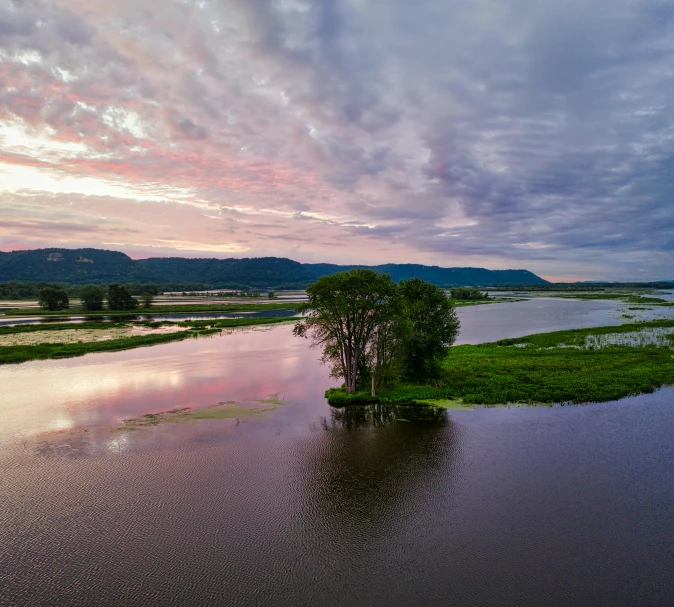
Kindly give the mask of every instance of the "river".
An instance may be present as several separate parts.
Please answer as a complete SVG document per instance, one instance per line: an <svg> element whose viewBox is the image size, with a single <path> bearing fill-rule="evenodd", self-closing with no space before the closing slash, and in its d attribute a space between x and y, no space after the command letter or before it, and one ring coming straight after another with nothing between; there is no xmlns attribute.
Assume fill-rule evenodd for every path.
<svg viewBox="0 0 674 607"><path fill-rule="evenodd" d="M116 353L0 367L0 606L9 605L532 605L671 605L674 594L674 476L673 389L602 404L441 412L420 421L404 409L330 410L322 395L334 383L311 349L284 324ZM464 344L538 332L620 322L626 306L609 301L539 300L459 309ZM109 431L123 419L170 409L265 397L275 393L286 402L260 418L210 420L131 431Z"/></svg>

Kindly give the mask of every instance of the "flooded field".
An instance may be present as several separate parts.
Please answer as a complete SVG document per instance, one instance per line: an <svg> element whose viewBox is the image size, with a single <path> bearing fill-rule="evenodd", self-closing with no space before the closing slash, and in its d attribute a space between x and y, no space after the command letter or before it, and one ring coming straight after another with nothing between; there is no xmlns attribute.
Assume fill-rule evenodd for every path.
<svg viewBox="0 0 674 607"><path fill-rule="evenodd" d="M31 345L49 343L68 343L108 341L121 338L181 332L188 330L188 327L172 326L166 326L153 328L141 326L129 326L127 327L111 327L103 330L95 329L67 329L56 331L35 331L27 333L20 333L5 335L0 335L0 347L18 345Z"/></svg>
<svg viewBox="0 0 674 607"><path fill-rule="evenodd" d="M335 384L306 341L293 337L291 325L225 332L221 335L122 352L0 366L0 498L4 507L0 529L0 605L145 605L149 604L288 605L607 605L670 605L674 590L674 388L604 404L439 411L422 417L403 407L330 409L322 393ZM611 301L536 300L459 309L462 327L459 343L477 343L540 332L620 323L626 305ZM210 410L210 418L163 420L169 410Z"/></svg>

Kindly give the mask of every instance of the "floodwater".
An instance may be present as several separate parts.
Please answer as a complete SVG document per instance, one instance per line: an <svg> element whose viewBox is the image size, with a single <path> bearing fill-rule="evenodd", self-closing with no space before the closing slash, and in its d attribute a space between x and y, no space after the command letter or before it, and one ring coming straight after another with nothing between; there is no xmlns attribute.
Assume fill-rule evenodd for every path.
<svg viewBox="0 0 674 607"><path fill-rule="evenodd" d="M611 403L580 406L439 411L425 417L412 407L330 410L322 392L335 383L304 340L292 337L291 327L279 325L123 352L0 367L0 605L474 605L478 606L671 605L674 594L674 388ZM616 302L535 301L460 309L463 342L489 341L541 331L620 322ZM288 402L259 419L206 420L134 431L110 432L122 419L172 409L263 397L275 393Z"/></svg>
<svg viewBox="0 0 674 607"><path fill-rule="evenodd" d="M136 321L170 321L179 322L191 320L235 319L244 318L268 318L291 317L298 314L295 310L265 310L254 312L238 312L234 313L214 312L190 313L152 314L134 314L127 316L49 316L43 317L11 316L0 318L0 327L5 326L30 325L50 323L71 323L76 324L86 322L113 322Z"/></svg>

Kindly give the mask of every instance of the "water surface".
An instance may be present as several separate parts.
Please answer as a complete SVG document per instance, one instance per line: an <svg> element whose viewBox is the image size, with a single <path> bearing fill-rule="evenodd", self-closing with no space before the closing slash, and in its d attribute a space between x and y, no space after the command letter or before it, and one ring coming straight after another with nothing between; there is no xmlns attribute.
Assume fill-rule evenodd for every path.
<svg viewBox="0 0 674 607"><path fill-rule="evenodd" d="M122 352L0 367L0 605L380 605L665 606L674 594L674 477L673 388L612 403L565 407L481 409L423 414L405 407L330 410L322 392L335 383L304 340L292 337L290 326L276 326ZM620 322L615 302L536 301L461 309L462 341L492 340L540 331ZM156 411L276 394L288 401L261 419L212 420L126 432L110 432L119 420Z"/></svg>

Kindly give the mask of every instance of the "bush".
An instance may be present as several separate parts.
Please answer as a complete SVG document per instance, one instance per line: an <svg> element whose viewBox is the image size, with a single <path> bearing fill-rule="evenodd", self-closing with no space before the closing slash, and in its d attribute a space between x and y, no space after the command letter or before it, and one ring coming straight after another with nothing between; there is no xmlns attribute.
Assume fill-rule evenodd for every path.
<svg viewBox="0 0 674 607"><path fill-rule="evenodd" d="M379 398L375 396L371 396L369 392L365 392L347 393L345 388L331 388L326 391L325 395L330 405L339 407L357 404L366 404L379 402Z"/></svg>

